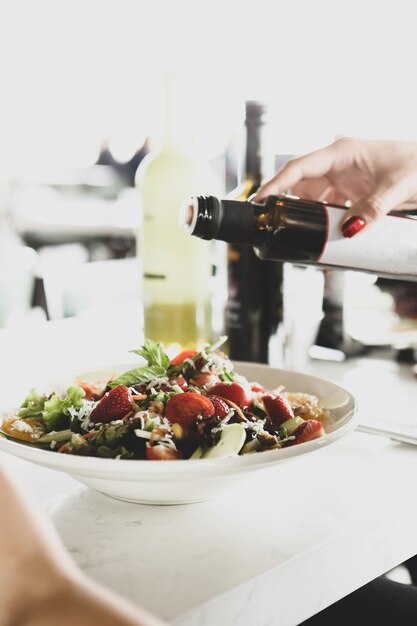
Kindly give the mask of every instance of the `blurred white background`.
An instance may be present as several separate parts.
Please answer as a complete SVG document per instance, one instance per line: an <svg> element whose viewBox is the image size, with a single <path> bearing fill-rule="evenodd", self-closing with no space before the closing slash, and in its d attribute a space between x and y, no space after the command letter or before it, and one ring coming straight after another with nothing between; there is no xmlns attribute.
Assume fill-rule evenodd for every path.
<svg viewBox="0 0 417 626"><path fill-rule="evenodd" d="M0 209L8 209L22 244L35 248L40 258L36 274L55 286L66 267L75 268L72 283L79 281L79 264L87 260L99 262L133 255L126 238L132 237L141 219L133 198L110 176L88 170L97 160L101 148L107 144L115 161L125 163L150 140L158 136L161 110L160 80L167 66L176 70L190 106L189 121L196 145L207 160L216 163L234 143L242 125L245 99L263 99L269 106L269 148L276 155L292 155L318 148L339 135L417 139L417 90L415 86L415 25L412 0L284 0L251 2L230 0L4 0L0 5ZM4 294L13 292L9 261L0 258L0 271ZM77 311L74 300L66 306L61 293L49 307L65 317ZM115 284L120 285L124 269L114 266ZM27 309L31 294L20 295L20 308ZM95 189L95 194L74 196L76 191ZM104 244L106 237L111 239L111 255ZM11 310L3 319L20 318ZM92 241L94 232L103 238ZM83 239L89 240L87 254ZM79 171L73 182L72 171Z"/></svg>
<svg viewBox="0 0 417 626"><path fill-rule="evenodd" d="M265 98L270 104L272 141L277 154L293 154L317 147L339 134L400 138L417 136L417 91L415 87L415 25L412 0L337 0L277 0L273 2L158 0L59 0L2 0L0 12L0 160L2 173L34 167L80 166L94 163L102 137L108 137L115 154L126 160L155 128L156 81L161 68L169 62L186 76L193 103L197 136L210 156L223 150L237 123L237 111L246 98Z"/></svg>

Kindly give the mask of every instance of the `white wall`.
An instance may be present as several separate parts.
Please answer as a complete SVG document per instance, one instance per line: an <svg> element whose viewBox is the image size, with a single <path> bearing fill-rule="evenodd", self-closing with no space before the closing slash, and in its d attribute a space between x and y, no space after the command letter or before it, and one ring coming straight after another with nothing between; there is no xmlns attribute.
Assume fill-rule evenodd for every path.
<svg viewBox="0 0 417 626"><path fill-rule="evenodd" d="M324 0L248 1L90 0L2 0L0 14L0 173L37 165L45 167L88 164L94 160L100 140L108 134L122 157L133 151L156 122L156 80L162 67L170 62L186 76L199 139L211 156L221 150L238 122L244 98L265 98L270 104L272 116L271 137L277 153L299 153L322 145L340 133L378 137L417 138L416 32L410 0Z"/></svg>

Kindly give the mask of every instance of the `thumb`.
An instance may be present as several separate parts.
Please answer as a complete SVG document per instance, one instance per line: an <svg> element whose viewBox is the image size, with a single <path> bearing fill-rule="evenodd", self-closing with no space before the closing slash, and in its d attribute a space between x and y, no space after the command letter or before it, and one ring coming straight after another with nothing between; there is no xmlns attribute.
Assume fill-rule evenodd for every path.
<svg viewBox="0 0 417 626"><path fill-rule="evenodd" d="M351 237L364 228L374 223L408 198L406 187L407 187L405 179L392 184L383 183L376 186L368 196L357 201L347 212L342 225L342 234L346 237Z"/></svg>

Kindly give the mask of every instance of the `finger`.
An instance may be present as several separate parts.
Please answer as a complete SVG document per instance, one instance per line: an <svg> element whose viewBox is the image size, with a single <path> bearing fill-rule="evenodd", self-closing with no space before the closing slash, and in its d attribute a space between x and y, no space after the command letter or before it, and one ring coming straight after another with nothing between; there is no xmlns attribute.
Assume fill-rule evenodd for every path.
<svg viewBox="0 0 417 626"><path fill-rule="evenodd" d="M390 211L398 207L410 197L410 185L406 177L394 183L389 183L385 182L377 186L370 195L357 201L347 212L342 227L342 234L346 237L351 237L364 228L374 223Z"/></svg>
<svg viewBox="0 0 417 626"><path fill-rule="evenodd" d="M323 202L324 201L329 204L339 205L346 206L351 206L351 202L348 196L342 192L332 187L330 187L325 194L322 195L318 200Z"/></svg>
<svg viewBox="0 0 417 626"><path fill-rule="evenodd" d="M312 200L324 200L331 186L327 177L322 177L315 179L304 179L302 180L291 188L291 193L303 199Z"/></svg>
<svg viewBox="0 0 417 626"><path fill-rule="evenodd" d="M295 158L286 163L276 175L269 181L262 185L254 197L254 201L258 202L264 199L269 195L280 194L289 190L303 179L323 177L330 171L333 165L335 157L333 144L322 149L315 151L303 156Z"/></svg>

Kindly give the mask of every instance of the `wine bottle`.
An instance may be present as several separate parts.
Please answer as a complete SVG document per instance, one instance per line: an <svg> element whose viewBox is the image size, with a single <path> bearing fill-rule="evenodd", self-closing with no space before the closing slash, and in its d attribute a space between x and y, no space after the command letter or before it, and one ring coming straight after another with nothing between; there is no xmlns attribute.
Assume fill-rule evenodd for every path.
<svg viewBox="0 0 417 626"><path fill-rule="evenodd" d="M162 343L168 348L194 347L202 342L211 340L211 304L210 283L212 264L210 244L188 237L181 227L179 217L181 207L196 190L209 187L214 181L207 165L197 158L192 149L189 125L184 120L186 99L182 97L175 76L170 71L164 77L164 121L161 145L153 150L140 162L136 175L136 183L139 189L143 216L143 223L138 246L143 268L144 332L146 337Z"/></svg>
<svg viewBox="0 0 417 626"><path fill-rule="evenodd" d="M283 195L279 196L269 196L264 204L227 200L220 200L213 196L192 198L188 207L185 226L191 234L206 239L215 239L252 245L260 259L268 259L327 268L351 269L374 273L383 276L417 280L417 221L414 217L394 212L381 219L375 224L349 239L343 238L341 227L347 208Z"/></svg>
<svg viewBox="0 0 417 626"><path fill-rule="evenodd" d="M228 353L232 359L268 363L270 339L274 334L282 317L282 298L281 294L282 266L272 263L262 263L250 247L232 241L227 248L227 273L228 293L225 311L225 332L228 337ZM263 103L256 101L246 101L245 108L246 148L241 177L238 187L230 193L229 197L238 200L247 200L259 187L265 174L265 149L263 143L266 108Z"/></svg>

